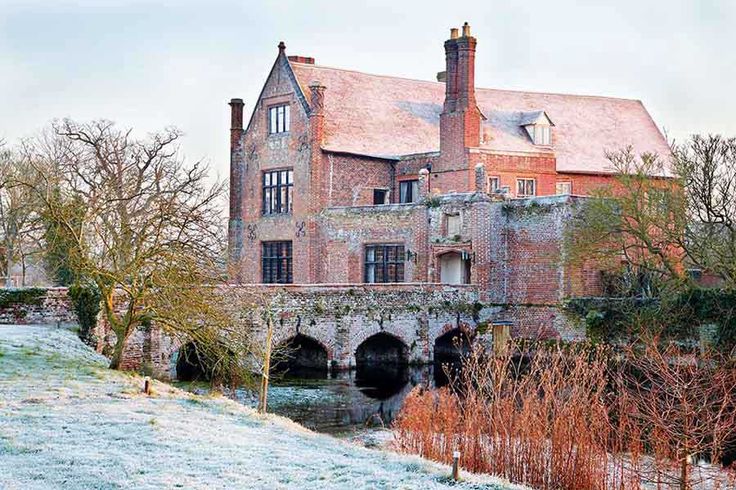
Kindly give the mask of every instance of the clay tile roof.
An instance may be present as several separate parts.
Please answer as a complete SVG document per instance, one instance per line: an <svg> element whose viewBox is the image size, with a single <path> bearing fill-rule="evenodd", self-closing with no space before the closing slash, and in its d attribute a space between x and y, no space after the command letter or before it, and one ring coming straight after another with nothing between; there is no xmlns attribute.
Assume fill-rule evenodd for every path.
<svg viewBox="0 0 736 490"><path fill-rule="evenodd" d="M477 105L486 117L482 124L482 148L494 151L523 152L550 151L534 146L522 125L532 113L544 112L555 125L552 134L552 149L557 159L557 171L564 172L609 173L612 169L604 154L631 145L636 153L655 152L667 160L670 155L669 146L642 103L637 100L476 88ZM323 148L327 150L393 158L405 155L439 151L439 116L443 106L445 87L444 83L374 75L353 71L292 62L291 66L304 94L309 97L308 83L318 79L325 87L325 141Z"/></svg>

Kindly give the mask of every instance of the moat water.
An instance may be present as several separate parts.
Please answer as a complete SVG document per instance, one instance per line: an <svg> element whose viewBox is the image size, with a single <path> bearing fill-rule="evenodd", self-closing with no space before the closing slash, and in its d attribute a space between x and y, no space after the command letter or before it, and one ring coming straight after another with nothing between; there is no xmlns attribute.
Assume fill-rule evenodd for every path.
<svg viewBox="0 0 736 490"><path fill-rule="evenodd" d="M340 437L350 437L379 429L388 428L399 412L404 400L415 386L434 387L447 385L445 369L439 365L420 366L394 366L386 367L372 366L355 370L332 373L307 370L293 370L275 378L269 390L268 411L289 418L310 429ZM244 390L236 390L235 397L245 404L255 405L254 395ZM207 391L206 385L201 384L179 383L180 387L197 392Z"/></svg>
<svg viewBox="0 0 736 490"><path fill-rule="evenodd" d="M407 395L416 386L434 387L447 384L442 367L428 366L393 366L388 368L372 367L320 376L305 371L289 373L275 383L269 397L269 406L272 412L285 416L313 430L338 435L348 435L368 429L388 428L398 413Z"/></svg>

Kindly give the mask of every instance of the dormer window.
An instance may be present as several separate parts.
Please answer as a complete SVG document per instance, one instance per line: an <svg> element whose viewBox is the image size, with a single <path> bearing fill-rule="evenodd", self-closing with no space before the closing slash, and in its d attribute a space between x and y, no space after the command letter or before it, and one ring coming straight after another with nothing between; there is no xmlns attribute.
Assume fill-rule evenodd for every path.
<svg viewBox="0 0 736 490"><path fill-rule="evenodd" d="M535 112L524 113L522 116L520 125L523 126L534 145L545 146L551 145L551 127L555 125L544 111L533 111Z"/></svg>
<svg viewBox="0 0 736 490"><path fill-rule="evenodd" d="M543 145L548 146L550 143L550 126L546 125L537 124L526 127L535 145Z"/></svg>
<svg viewBox="0 0 736 490"><path fill-rule="evenodd" d="M283 105L273 106L269 108L269 134L275 134L289 132L290 128L290 107L287 103Z"/></svg>

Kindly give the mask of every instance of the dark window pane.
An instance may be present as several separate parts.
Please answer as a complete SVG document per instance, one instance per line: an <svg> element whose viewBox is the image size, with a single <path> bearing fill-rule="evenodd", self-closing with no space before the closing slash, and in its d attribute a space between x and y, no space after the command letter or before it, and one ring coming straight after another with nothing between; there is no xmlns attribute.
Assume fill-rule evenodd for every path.
<svg viewBox="0 0 736 490"><path fill-rule="evenodd" d="M367 245L365 251L365 281L371 283L400 282L404 282L404 267L405 253L403 245Z"/></svg>
<svg viewBox="0 0 736 490"><path fill-rule="evenodd" d="M400 203L409 203L416 202L418 198L418 180L410 180L408 181L401 181L399 189L400 199Z"/></svg>
<svg viewBox="0 0 736 490"><path fill-rule="evenodd" d="M283 133L290 131L290 108L288 104L286 105L282 105L268 108L268 130L269 134Z"/></svg>
<svg viewBox="0 0 736 490"><path fill-rule="evenodd" d="M264 172L263 177L263 214L273 214L288 213L292 211L292 202L293 170L279 170L277 171Z"/></svg>
<svg viewBox="0 0 736 490"><path fill-rule="evenodd" d="M386 199L387 191L383 189L374 189L373 194L373 204L376 205L386 204Z"/></svg>
<svg viewBox="0 0 736 490"><path fill-rule="evenodd" d="M262 247L262 279L263 283L290 283L293 281L292 268L292 244L289 240L282 242L263 242Z"/></svg>

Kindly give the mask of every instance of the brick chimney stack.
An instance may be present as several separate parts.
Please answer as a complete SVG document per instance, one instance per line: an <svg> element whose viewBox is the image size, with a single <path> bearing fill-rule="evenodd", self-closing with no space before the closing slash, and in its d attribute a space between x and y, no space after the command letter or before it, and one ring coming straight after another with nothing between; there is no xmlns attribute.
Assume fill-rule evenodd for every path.
<svg viewBox="0 0 736 490"><path fill-rule="evenodd" d="M462 28L462 36L456 28L451 29L450 38L444 43L446 56L446 94L442 112L440 116L440 158L437 171L469 169L467 149L480 146L480 127L481 115L476 103L474 73L475 63L476 39L471 36L470 27L466 21Z"/></svg>
<svg viewBox="0 0 736 490"><path fill-rule="evenodd" d="M231 110L230 151L230 169L229 220L228 233L229 257L231 278L238 279L238 266L240 261L242 249L242 224L243 220L242 209L243 201L242 176L244 160L243 141L243 113L244 101L239 98L233 98L229 103Z"/></svg>
<svg viewBox="0 0 736 490"><path fill-rule="evenodd" d="M312 202L314 213L319 212L327 203L325 199L328 193L327 187L327 171L323 164L323 157L321 147L324 141L325 97L325 93L326 87L318 81L314 80L309 85L310 94L309 129L309 136L311 151L311 183L312 189L320 189L317 195L321 198Z"/></svg>

